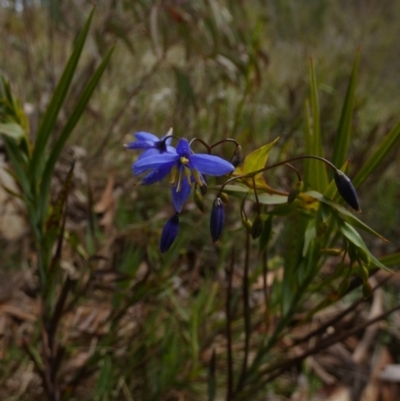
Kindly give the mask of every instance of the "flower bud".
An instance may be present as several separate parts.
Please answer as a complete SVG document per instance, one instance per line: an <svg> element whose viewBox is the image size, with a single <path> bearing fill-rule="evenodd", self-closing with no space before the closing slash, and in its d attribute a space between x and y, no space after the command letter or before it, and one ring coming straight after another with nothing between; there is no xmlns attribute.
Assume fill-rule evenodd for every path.
<svg viewBox="0 0 400 401"><path fill-rule="evenodd" d="M350 179L344 173L337 169L334 174L334 179L339 193L346 202L356 211L361 211L357 194L355 189Z"/></svg>
<svg viewBox="0 0 400 401"><path fill-rule="evenodd" d="M257 215L257 216L252 225L251 230L251 235L253 239L255 239L261 236L264 226L264 222L260 215Z"/></svg>
<svg viewBox="0 0 400 401"><path fill-rule="evenodd" d="M242 147L239 145L238 145L235 150L235 152L232 158L231 163L235 168L239 166L242 162L243 160L243 156Z"/></svg>
<svg viewBox="0 0 400 401"><path fill-rule="evenodd" d="M225 192L221 192L219 195L219 196L224 204L228 204L229 202L229 197L227 193Z"/></svg>
<svg viewBox="0 0 400 401"><path fill-rule="evenodd" d="M253 223L247 218L243 216L242 217L242 223L244 227L245 228L247 229L250 234L252 230L252 227Z"/></svg>
<svg viewBox="0 0 400 401"><path fill-rule="evenodd" d="M370 297L372 293L372 289L370 283L368 281L364 281L362 287L362 291L364 299L366 299Z"/></svg>
<svg viewBox="0 0 400 401"><path fill-rule="evenodd" d="M350 286L350 279L347 277L340 282L340 283L337 290L338 295L341 297L345 295Z"/></svg>
<svg viewBox="0 0 400 401"><path fill-rule="evenodd" d="M161 253L163 253L167 252L175 240L178 234L179 224L179 215L175 214L168 220L163 229L160 242L160 249Z"/></svg>
<svg viewBox="0 0 400 401"><path fill-rule="evenodd" d="M223 203L221 199L222 198L216 198L213 203L210 220L210 229L212 240L214 243L218 240L221 235L224 224L225 218Z"/></svg>
<svg viewBox="0 0 400 401"><path fill-rule="evenodd" d="M298 181L295 185L290 191L288 195L287 203L289 204L293 202L298 196L301 192L303 188L304 184L303 181Z"/></svg>
<svg viewBox="0 0 400 401"><path fill-rule="evenodd" d="M367 268L363 265L362 265L357 269L357 273L358 275L363 281L367 281L369 277L369 272Z"/></svg>
<svg viewBox="0 0 400 401"><path fill-rule="evenodd" d="M324 248L320 250L321 253L330 256L338 256L342 254L343 250L339 248Z"/></svg>

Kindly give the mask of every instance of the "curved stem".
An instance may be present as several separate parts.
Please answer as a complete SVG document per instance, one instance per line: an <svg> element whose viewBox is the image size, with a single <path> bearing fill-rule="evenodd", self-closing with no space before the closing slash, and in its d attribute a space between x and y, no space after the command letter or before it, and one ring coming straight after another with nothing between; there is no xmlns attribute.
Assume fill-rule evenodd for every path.
<svg viewBox="0 0 400 401"><path fill-rule="evenodd" d="M238 147L241 145L234 139L232 138L227 138L222 140L221 140L211 145L210 148L211 149L217 146L226 142L231 142L235 144L237 148Z"/></svg>
<svg viewBox="0 0 400 401"><path fill-rule="evenodd" d="M288 163L286 163L286 166L293 170L293 172L294 170L298 178L298 181L302 181L302 178L300 172L292 165Z"/></svg>
<svg viewBox="0 0 400 401"><path fill-rule="evenodd" d="M261 173L283 165L287 165L293 167L289 163L293 161L305 159L315 159L325 163L326 164L335 171L339 170L334 164L327 160L321 157L313 155L303 155L299 156L296 156L281 162L280 162L274 164L255 171L250 173L245 174L238 176L232 177L225 182L221 187L219 191L219 195L223 191L224 187L230 183L236 180L246 178L252 178Z"/></svg>
<svg viewBox="0 0 400 401"><path fill-rule="evenodd" d="M212 146L210 146L203 140L199 138L193 138L189 143L190 147L194 142L199 142L207 149L207 153L210 154L211 152Z"/></svg>

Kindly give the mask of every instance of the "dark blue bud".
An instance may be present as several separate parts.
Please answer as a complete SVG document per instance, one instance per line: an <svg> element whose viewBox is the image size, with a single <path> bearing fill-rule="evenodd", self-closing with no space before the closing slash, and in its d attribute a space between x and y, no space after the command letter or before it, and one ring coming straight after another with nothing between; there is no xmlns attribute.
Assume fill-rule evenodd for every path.
<svg viewBox="0 0 400 401"><path fill-rule="evenodd" d="M235 168L239 166L242 162L243 160L243 156L242 147L239 145L238 145L235 150L235 152L232 158L231 163Z"/></svg>
<svg viewBox="0 0 400 401"><path fill-rule="evenodd" d="M168 220L163 229L160 242L160 249L161 253L163 253L167 252L175 240L178 234L179 224L179 215L175 214Z"/></svg>
<svg viewBox="0 0 400 401"><path fill-rule="evenodd" d="M213 203L210 220L210 229L212 240L214 243L218 240L221 235L224 224L225 218L223 203L221 199L222 198L216 198Z"/></svg>
<svg viewBox="0 0 400 401"><path fill-rule="evenodd" d="M361 211L359 202L357 194L355 189L351 181L347 176L347 175L340 171L341 170L336 170L334 175L334 179L339 193L342 197L353 209L357 211Z"/></svg>

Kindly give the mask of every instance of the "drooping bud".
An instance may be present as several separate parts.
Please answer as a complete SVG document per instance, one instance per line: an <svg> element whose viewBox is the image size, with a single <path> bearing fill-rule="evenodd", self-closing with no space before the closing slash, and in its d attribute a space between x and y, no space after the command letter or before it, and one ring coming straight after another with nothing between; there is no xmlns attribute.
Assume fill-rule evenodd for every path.
<svg viewBox="0 0 400 401"><path fill-rule="evenodd" d="M210 229L212 240L214 243L218 240L221 235L224 224L225 218L223 203L221 199L222 198L216 198L213 203L210 220Z"/></svg>
<svg viewBox="0 0 400 401"><path fill-rule="evenodd" d="M362 287L362 291L364 299L366 299L370 297L372 293L372 289L370 283L368 281L364 281Z"/></svg>
<svg viewBox="0 0 400 401"><path fill-rule="evenodd" d="M254 221L251 228L251 235L253 239L259 238L261 234L262 234L264 226L264 222L260 215L257 215L257 216Z"/></svg>
<svg viewBox="0 0 400 401"><path fill-rule="evenodd" d="M298 196L301 192L303 188L304 184L303 181L298 181L295 185L290 191L288 195L287 203L289 204L293 202Z"/></svg>
<svg viewBox="0 0 400 401"><path fill-rule="evenodd" d="M224 204L228 204L229 202L229 197L227 193L225 192L221 192L219 196L220 196L221 199Z"/></svg>
<svg viewBox="0 0 400 401"><path fill-rule="evenodd" d="M172 245L176 238L178 234L179 226L179 214L175 214L168 220L163 229L160 241L160 249L161 253L163 253L167 252Z"/></svg>
<svg viewBox="0 0 400 401"><path fill-rule="evenodd" d="M242 223L244 227L244 229L245 227L250 234L252 231L252 227L253 223L247 218L242 216Z"/></svg>
<svg viewBox="0 0 400 401"><path fill-rule="evenodd" d="M320 250L321 253L330 256L338 256L342 254L343 250L339 248L324 248Z"/></svg>
<svg viewBox="0 0 400 401"><path fill-rule="evenodd" d="M345 277L340 283L337 290L338 295L341 297L345 295L350 286L350 279L347 277Z"/></svg>
<svg viewBox="0 0 400 401"><path fill-rule="evenodd" d="M342 197L353 209L357 211L361 211L359 202L357 194L355 189L351 181L347 176L347 175L340 171L341 170L336 170L334 174L334 179L339 193Z"/></svg>
<svg viewBox="0 0 400 401"><path fill-rule="evenodd" d="M207 188L208 188L206 184L204 184L200 187L200 191L203 197L204 196L205 196L207 192Z"/></svg>
<svg viewBox="0 0 400 401"><path fill-rule="evenodd" d="M239 145L238 145L235 150L235 152L231 160L231 164L236 168L237 167L241 164L243 160L243 156L242 147Z"/></svg>

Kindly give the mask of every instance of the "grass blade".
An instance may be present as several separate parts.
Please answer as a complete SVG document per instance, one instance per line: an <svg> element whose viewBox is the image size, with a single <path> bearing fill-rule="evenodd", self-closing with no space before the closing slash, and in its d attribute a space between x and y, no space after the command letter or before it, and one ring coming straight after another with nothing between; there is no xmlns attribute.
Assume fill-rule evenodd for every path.
<svg viewBox="0 0 400 401"><path fill-rule="evenodd" d="M306 153L323 157L323 153L320 123L320 116L317 81L314 67L312 59L310 59L310 101L306 101L305 111L306 127L305 131ZM323 193L328 185L328 178L325 165L322 164L316 160L305 160L304 176L305 186L316 190Z"/></svg>
<svg viewBox="0 0 400 401"><path fill-rule="evenodd" d="M43 174L43 178L41 182L40 193L40 208L41 206L40 216L44 217L44 213L47 211L48 195L50 190L51 178L56 163L62 150L72 131L76 125L85 109L86 106L90 99L93 92L96 87L110 60L114 47L109 50L109 51L83 90L72 113L54 146L46 164Z"/></svg>
<svg viewBox="0 0 400 401"><path fill-rule="evenodd" d="M357 79L360 56L360 52L358 49L354 62L352 71L345 98L337 131L337 135L335 139L332 161L336 166L342 166L345 162L347 157L348 149L351 137L352 116L354 105L355 92Z"/></svg>
<svg viewBox="0 0 400 401"><path fill-rule="evenodd" d="M37 133L37 137L31 161L31 175L32 183L35 183L39 177L45 161L44 154L49 138L54 127L60 110L68 92L75 71L89 30L94 11L93 9L76 41L73 52L65 68L45 113L42 119Z"/></svg>
<svg viewBox="0 0 400 401"><path fill-rule="evenodd" d="M395 125L368 160L363 166L353 180L353 185L356 187L360 186L375 169L379 166L381 162L384 158L395 145L400 138L400 121Z"/></svg>

